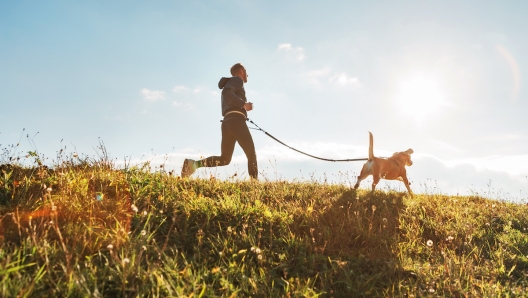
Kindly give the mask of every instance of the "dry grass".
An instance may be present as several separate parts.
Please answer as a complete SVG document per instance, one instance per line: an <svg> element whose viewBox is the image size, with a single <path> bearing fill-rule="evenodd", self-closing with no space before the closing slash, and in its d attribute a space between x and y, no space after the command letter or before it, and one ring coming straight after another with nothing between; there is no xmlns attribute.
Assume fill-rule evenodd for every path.
<svg viewBox="0 0 528 298"><path fill-rule="evenodd" d="M394 191L355 191L345 186L311 182L266 182L220 181L216 179L180 179L162 171L153 172L148 165L115 169L104 151L99 160L62 157L51 169L43 166L24 167L6 159L0 171L0 297L179 297L183 296L222 297L282 297L415 297L432 296L465 297L520 296L527 290L528 258L528 208L524 205L473 197L453 197L438 195L416 195L413 199Z"/></svg>

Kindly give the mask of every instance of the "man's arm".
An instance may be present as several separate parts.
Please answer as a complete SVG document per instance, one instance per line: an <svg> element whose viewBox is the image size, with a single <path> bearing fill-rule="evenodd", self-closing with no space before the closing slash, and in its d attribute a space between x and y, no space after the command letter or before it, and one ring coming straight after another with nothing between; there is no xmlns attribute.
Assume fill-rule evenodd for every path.
<svg viewBox="0 0 528 298"><path fill-rule="evenodd" d="M242 89L243 87L243 83L241 79L238 79L234 78L230 80L229 80L226 85L223 89L222 92L222 96L224 99L227 105L231 107L242 109L246 103L243 99L237 96L234 91L237 89Z"/></svg>

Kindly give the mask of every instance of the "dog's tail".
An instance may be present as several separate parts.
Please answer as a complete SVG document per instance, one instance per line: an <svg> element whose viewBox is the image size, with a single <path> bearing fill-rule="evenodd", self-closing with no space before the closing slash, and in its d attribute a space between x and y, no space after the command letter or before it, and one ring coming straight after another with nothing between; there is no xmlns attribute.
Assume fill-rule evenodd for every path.
<svg viewBox="0 0 528 298"><path fill-rule="evenodd" d="M368 161L372 161L374 159L373 146L373 136L371 132L369 130L369 154Z"/></svg>

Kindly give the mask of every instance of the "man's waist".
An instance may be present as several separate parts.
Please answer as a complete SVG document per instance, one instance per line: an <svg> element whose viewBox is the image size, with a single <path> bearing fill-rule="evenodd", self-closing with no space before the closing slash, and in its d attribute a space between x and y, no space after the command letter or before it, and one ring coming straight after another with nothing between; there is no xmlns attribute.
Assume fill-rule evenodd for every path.
<svg viewBox="0 0 528 298"><path fill-rule="evenodd" d="M232 110L225 113L224 118L228 117L228 114L231 117L244 117L244 119L247 119L247 115L244 112L236 110Z"/></svg>

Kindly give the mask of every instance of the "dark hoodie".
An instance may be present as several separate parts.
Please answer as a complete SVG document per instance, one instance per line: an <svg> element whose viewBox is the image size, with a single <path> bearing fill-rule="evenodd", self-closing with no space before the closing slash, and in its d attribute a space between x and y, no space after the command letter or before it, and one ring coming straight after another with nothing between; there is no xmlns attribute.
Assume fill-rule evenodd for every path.
<svg viewBox="0 0 528 298"><path fill-rule="evenodd" d="M233 111L238 111L244 113L247 118L247 113L243 106L247 101L244 88L242 79L238 77L233 77L229 78L223 77L219 80L218 86L222 91L221 102L222 112L222 116L225 116L228 112Z"/></svg>

